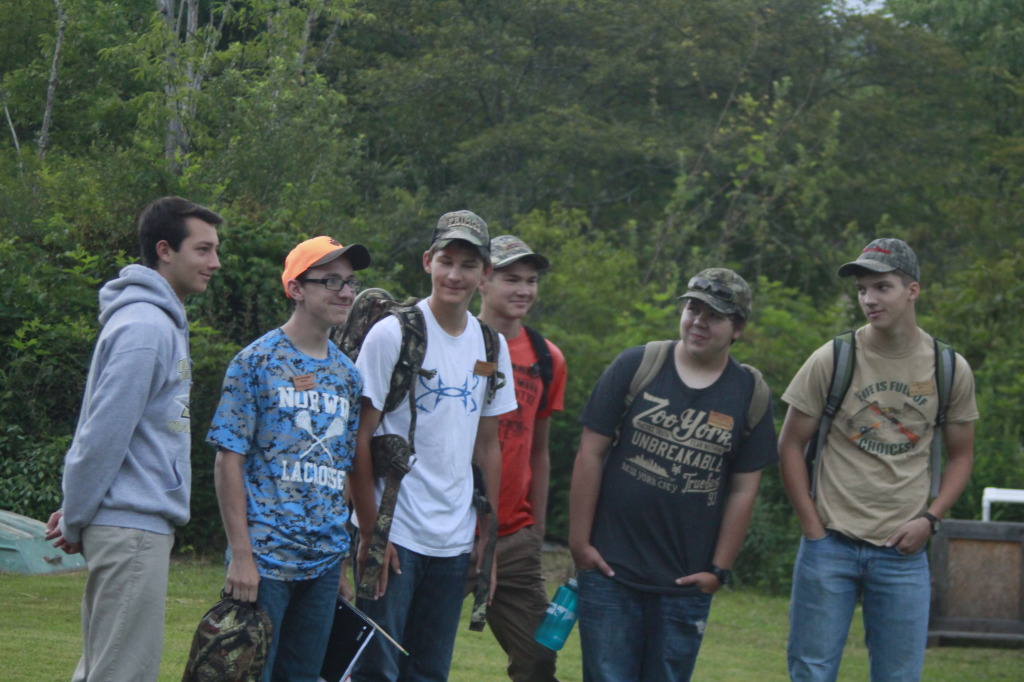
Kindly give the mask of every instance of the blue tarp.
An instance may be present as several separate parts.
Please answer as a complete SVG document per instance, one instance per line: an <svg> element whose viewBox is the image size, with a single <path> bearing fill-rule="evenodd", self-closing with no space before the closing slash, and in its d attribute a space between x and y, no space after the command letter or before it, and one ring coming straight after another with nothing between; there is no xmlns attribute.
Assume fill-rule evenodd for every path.
<svg viewBox="0 0 1024 682"><path fill-rule="evenodd" d="M84 569L85 562L81 555L69 555L53 547L51 542L45 540L45 523L10 511L0 511L0 572L35 574Z"/></svg>

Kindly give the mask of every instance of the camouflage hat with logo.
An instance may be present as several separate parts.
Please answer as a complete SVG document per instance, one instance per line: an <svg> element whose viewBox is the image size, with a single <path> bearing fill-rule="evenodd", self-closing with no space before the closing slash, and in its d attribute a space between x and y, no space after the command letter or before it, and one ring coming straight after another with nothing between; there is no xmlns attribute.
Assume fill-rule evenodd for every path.
<svg viewBox="0 0 1024 682"><path fill-rule="evenodd" d="M702 301L721 313L727 315L736 314L745 320L749 319L752 309L752 294L748 285L742 277L732 270L724 268L711 268L702 271L690 279L686 293L680 296L680 300L691 298Z"/></svg>
<svg viewBox="0 0 1024 682"><path fill-rule="evenodd" d="M491 253L493 268L499 269L521 260L527 260L533 262L538 269L543 270L550 267L550 261L542 255L531 250L529 246L515 235L501 235L491 240Z"/></svg>
<svg viewBox="0 0 1024 682"><path fill-rule="evenodd" d="M894 238L880 238L872 241L864 248L857 260L842 265L838 270L838 276L845 277L856 275L859 269L862 269L877 273L884 273L898 270L910 276L916 281L920 281L920 268L918 260L914 252L904 241Z"/></svg>
<svg viewBox="0 0 1024 682"><path fill-rule="evenodd" d="M474 213L467 210L461 210L444 214L440 217L432 235L431 245L440 248L446 248L453 240L462 240L475 247L485 261L490 261L490 240L487 223Z"/></svg>

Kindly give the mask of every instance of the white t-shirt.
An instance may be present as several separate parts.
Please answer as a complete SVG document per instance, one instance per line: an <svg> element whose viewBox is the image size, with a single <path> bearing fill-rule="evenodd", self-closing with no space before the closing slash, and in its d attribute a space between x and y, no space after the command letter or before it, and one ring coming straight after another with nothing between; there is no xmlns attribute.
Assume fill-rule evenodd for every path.
<svg viewBox="0 0 1024 682"><path fill-rule="evenodd" d="M485 404L487 377L473 373L477 361L486 361L484 339L478 320L467 313L466 327L459 337L450 336L438 324L425 299L417 304L424 314L427 332L427 348L422 369L436 371L432 378L419 377L416 383L417 422L415 436L415 462L402 481L390 533L391 542L421 554L439 557L457 556L472 550L476 517L472 502L472 458L480 417L500 415L517 409L508 345L501 335L498 369L506 378L505 386L498 390L492 402ZM401 331L398 319L390 315L373 326L363 343L356 365L364 379L363 396L369 398L376 409L382 409L401 344ZM375 435L390 434L408 437L410 410L407 401L391 412L384 414ZM375 486L378 504L383 491L384 479L378 479Z"/></svg>

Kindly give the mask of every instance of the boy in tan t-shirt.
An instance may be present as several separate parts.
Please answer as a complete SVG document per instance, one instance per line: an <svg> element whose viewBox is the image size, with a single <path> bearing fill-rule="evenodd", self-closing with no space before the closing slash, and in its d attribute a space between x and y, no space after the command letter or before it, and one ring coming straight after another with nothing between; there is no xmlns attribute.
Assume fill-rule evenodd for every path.
<svg viewBox="0 0 1024 682"><path fill-rule="evenodd" d="M915 304L920 292L918 260L908 245L897 239L875 239L855 261L842 265L837 274L855 279L858 301L869 323L855 332L856 356L851 385L830 428L817 466L814 497L804 459L804 450L816 430L825 404L833 368L833 343L822 346L806 361L782 397L789 407L779 440L780 464L786 489L804 530L794 572L790 614L789 667L792 680L835 680L858 594L863 594L865 626L872 680L919 680L923 666L930 598L929 570L924 545L967 485L973 461L973 421L978 419L971 368L958 354L943 435L949 455L938 495L929 503L929 456L938 406L933 338L916 326Z"/></svg>

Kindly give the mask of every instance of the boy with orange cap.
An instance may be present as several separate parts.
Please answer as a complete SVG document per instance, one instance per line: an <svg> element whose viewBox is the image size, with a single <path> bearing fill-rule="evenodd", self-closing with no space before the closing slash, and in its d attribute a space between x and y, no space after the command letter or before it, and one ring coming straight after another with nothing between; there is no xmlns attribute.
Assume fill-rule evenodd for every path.
<svg viewBox="0 0 1024 682"><path fill-rule="evenodd" d="M232 361L225 376L222 397L206 440L218 448L215 470L215 485L229 545L225 593L239 600L260 603L273 623L273 635L262 679L317 680L329 637L344 556L349 552L349 537L345 529L349 514L343 491L353 463L363 381L352 363L329 339L330 330L345 321L360 283L352 274L370 264L368 249L358 244L345 246L330 237L321 236L299 243L286 258L282 279L285 295L295 303L289 320L243 349Z"/></svg>

